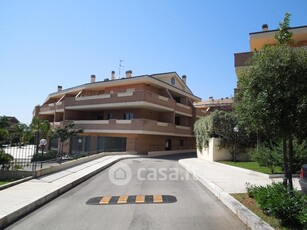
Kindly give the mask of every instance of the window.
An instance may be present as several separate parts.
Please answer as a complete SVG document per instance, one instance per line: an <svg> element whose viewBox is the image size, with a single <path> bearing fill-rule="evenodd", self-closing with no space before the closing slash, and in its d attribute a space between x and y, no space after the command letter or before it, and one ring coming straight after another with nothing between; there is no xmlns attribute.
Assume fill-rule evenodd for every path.
<svg viewBox="0 0 307 230"><path fill-rule="evenodd" d="M112 114L107 114L107 120L113 119L112 118Z"/></svg>
<svg viewBox="0 0 307 230"><path fill-rule="evenodd" d="M98 120L103 120L103 115L99 115L95 118Z"/></svg>
<svg viewBox="0 0 307 230"><path fill-rule="evenodd" d="M133 113L125 113L124 116L124 120L132 120L134 117Z"/></svg>
<svg viewBox="0 0 307 230"><path fill-rule="evenodd" d="M184 141L185 140L181 139L179 141L179 147L184 147Z"/></svg>
<svg viewBox="0 0 307 230"><path fill-rule="evenodd" d="M181 118L179 117L175 117L175 125L181 125Z"/></svg>

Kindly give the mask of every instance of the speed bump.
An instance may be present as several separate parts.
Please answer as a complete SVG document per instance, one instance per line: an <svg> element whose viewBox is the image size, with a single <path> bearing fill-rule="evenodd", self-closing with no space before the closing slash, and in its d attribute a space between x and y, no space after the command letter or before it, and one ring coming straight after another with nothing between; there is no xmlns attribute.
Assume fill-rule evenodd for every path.
<svg viewBox="0 0 307 230"><path fill-rule="evenodd" d="M175 196L167 195L161 195L157 194L159 195L130 195L112 196L108 196L96 197L89 199L86 203L89 205L110 205L129 204L154 204L173 203L177 201L177 200Z"/></svg>

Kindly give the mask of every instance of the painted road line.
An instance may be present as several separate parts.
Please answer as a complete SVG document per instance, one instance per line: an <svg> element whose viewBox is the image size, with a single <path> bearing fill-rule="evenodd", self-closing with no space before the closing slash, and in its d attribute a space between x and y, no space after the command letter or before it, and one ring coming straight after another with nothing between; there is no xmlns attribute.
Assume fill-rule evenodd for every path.
<svg viewBox="0 0 307 230"><path fill-rule="evenodd" d="M99 203L100 204L109 204L110 199L111 201L112 196L106 196L102 197L102 198Z"/></svg>
<svg viewBox="0 0 307 230"><path fill-rule="evenodd" d="M145 196L143 195L138 195L137 197L136 195L135 203L144 203L145 201Z"/></svg>
<svg viewBox="0 0 307 230"><path fill-rule="evenodd" d="M122 196L120 196L117 202L118 204L122 204L127 203L128 197L130 196L124 195Z"/></svg>
<svg viewBox="0 0 307 230"><path fill-rule="evenodd" d="M156 203L163 203L163 200L162 195L154 195L153 198L153 202Z"/></svg>

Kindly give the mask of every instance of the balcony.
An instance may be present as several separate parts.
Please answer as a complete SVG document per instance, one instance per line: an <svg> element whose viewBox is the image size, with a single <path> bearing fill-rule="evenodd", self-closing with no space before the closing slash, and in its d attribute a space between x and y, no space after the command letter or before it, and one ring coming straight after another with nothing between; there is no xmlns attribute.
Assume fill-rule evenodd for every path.
<svg viewBox="0 0 307 230"><path fill-rule="evenodd" d="M199 118L206 116L209 114L206 110L202 109L196 109L196 117Z"/></svg>
<svg viewBox="0 0 307 230"><path fill-rule="evenodd" d="M55 113L56 112L64 112L64 102L55 102L57 103L52 103L40 106L39 110L39 114L46 115L50 115Z"/></svg>
<svg viewBox="0 0 307 230"><path fill-rule="evenodd" d="M253 52L246 52L242 53L236 53L235 56L235 67L243 67L248 65L247 63L251 58L253 56Z"/></svg>
<svg viewBox="0 0 307 230"><path fill-rule="evenodd" d="M177 103L173 100L151 92L145 91L136 91L132 92L128 92L113 94L108 94L88 96L73 98L66 98L65 103L67 109L81 110L102 109L114 109L121 108L119 109L128 108L142 108L159 111L173 111L180 114L187 116L192 116L192 108L183 104Z"/></svg>
<svg viewBox="0 0 307 230"><path fill-rule="evenodd" d="M72 121L74 124L76 129L83 129L85 133L105 133L128 134L137 134L158 135L162 135L183 136L193 136L192 127L180 126L170 123L158 122L154 120L143 119L123 120L118 120L112 119L110 120L84 120Z"/></svg>
<svg viewBox="0 0 307 230"><path fill-rule="evenodd" d="M185 116L192 117L192 107L184 105L185 104L177 103L171 99L151 92L145 91L135 91L133 92L127 92L111 94L95 95L89 96L77 97L65 98L65 101L61 102L52 103L45 105L39 106L39 114L44 115L52 115L56 112L64 112L64 109L81 110L114 109L125 109L129 108L136 109L146 109L164 112L174 112Z"/></svg>

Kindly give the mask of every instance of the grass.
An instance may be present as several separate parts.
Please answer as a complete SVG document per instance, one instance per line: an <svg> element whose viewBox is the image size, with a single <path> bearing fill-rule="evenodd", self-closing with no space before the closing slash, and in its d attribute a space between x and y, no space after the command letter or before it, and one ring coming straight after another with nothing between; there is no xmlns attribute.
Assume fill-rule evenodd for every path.
<svg viewBox="0 0 307 230"><path fill-rule="evenodd" d="M0 186L8 183L12 182L12 180L7 180L3 181L0 181Z"/></svg>
<svg viewBox="0 0 307 230"><path fill-rule="evenodd" d="M267 174L271 174L271 172L269 168L265 167L259 165L258 162L242 162L224 161L219 162L221 163L233 166L238 167L255 171ZM279 174L283 172L282 171L280 167L276 167L275 170L275 174Z"/></svg>
<svg viewBox="0 0 307 230"><path fill-rule="evenodd" d="M246 207L258 216L263 220L269 224L275 229L280 230L285 230L288 229L281 225L281 221L274 217L266 215L257 205L255 200L251 198L249 198L247 193L242 193L244 194L233 194L231 195Z"/></svg>

